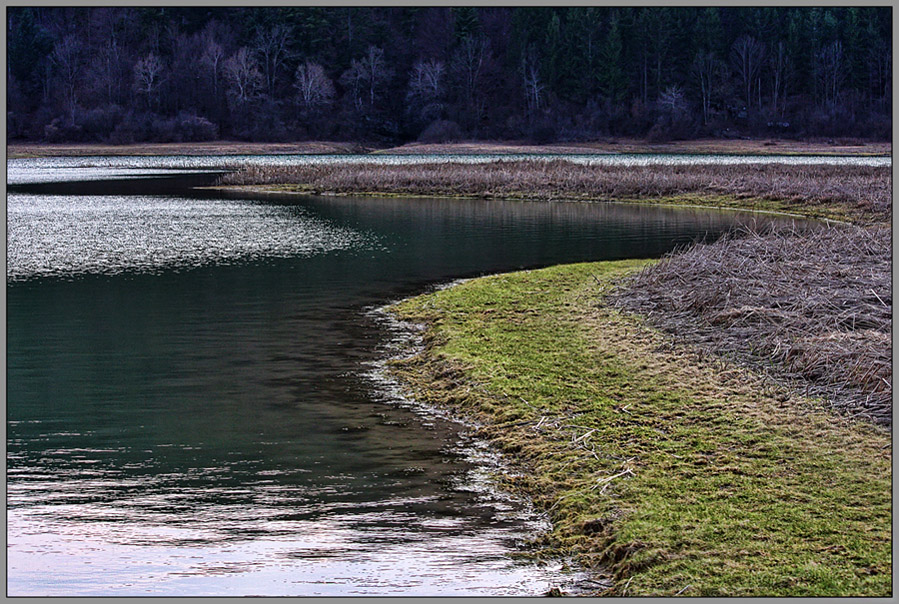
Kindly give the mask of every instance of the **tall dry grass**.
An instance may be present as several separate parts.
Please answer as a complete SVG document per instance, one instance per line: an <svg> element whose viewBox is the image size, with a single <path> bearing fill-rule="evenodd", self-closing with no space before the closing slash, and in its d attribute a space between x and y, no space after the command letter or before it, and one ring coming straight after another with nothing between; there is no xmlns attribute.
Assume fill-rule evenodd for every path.
<svg viewBox="0 0 899 604"><path fill-rule="evenodd" d="M499 161L481 164L444 163L396 165L341 164L285 167L257 166L243 167L222 179L222 185L301 185L314 191L344 194L372 192L419 195L453 195L539 199L586 199L597 200L662 198L676 196L728 196L774 200L800 208L839 204L856 220L887 220L891 210L891 169L887 167L770 164L613 166L577 164L563 160Z"/></svg>
<svg viewBox="0 0 899 604"><path fill-rule="evenodd" d="M608 298L615 305L644 315L655 325L713 353L736 358L760 368L775 378L830 401L836 408L890 425L892 416L891 279L892 243L889 228L831 227L805 232L746 232L729 235L712 244L701 244L670 256L640 272Z"/></svg>

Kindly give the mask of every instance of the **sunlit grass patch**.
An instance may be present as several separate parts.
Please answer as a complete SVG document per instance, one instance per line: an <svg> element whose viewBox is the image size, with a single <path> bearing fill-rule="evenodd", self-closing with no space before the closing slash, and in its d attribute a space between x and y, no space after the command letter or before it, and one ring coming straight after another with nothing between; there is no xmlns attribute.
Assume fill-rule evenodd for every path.
<svg viewBox="0 0 899 604"><path fill-rule="evenodd" d="M636 318L605 306L600 300L611 279L642 265L642 260L572 265L484 278L402 302L394 308L400 317L428 324L426 351L394 368L418 397L451 407L483 424L480 430L526 470L505 480L508 486L526 492L551 515L554 529L543 544L558 552L577 553L585 563L603 567L616 581L609 595L888 595L891 590L891 454L889 433L871 425L839 418L809 401L778 390L747 371L677 346Z"/></svg>

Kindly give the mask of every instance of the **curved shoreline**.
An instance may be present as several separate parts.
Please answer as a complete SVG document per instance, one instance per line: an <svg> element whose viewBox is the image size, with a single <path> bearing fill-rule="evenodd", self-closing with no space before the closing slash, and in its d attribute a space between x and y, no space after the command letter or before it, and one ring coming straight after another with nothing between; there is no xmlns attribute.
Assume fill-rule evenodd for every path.
<svg viewBox="0 0 899 604"><path fill-rule="evenodd" d="M308 165L247 166L223 177L219 185L262 187L274 192L294 192L317 195L375 195L413 198L419 196L540 201L575 200L589 202L627 201L773 211L868 224L890 222L892 197L890 166L754 164L657 164L641 166L584 164L562 160L521 160L508 162L498 161L472 163L446 162L371 165L340 163Z"/></svg>
<svg viewBox="0 0 899 604"><path fill-rule="evenodd" d="M394 372L418 399L473 417L483 426L480 432L523 471L502 485L522 492L553 517L553 530L542 544L545 553L576 555L583 565L610 572L613 585L601 595L885 595L877 573L889 573L889 433L864 423L850 422L737 366L690 351L634 318L592 302L614 280L641 264L633 261L572 265L479 278L451 288L402 301L392 308L401 319L426 324L424 351L394 365ZM808 556L807 542L819 543L821 551L846 551L860 527L827 521L797 525L794 515L833 505L834 494L817 494L814 486L826 480L841 495L858 499L857 488L865 492L871 567L879 569L870 580L856 574L858 564L828 553ZM780 456L768 453L746 461L732 448L749 439L753 451L789 450L800 479L782 480ZM757 517L760 506L765 512L756 522L775 517L777 523L754 540L733 517ZM802 569L817 558L843 580L838 589ZM756 494L742 502L720 501L720 488L728 484ZM778 564L744 560L746 553L763 545ZM681 503L691 498L707 512L698 525L693 507ZM831 462L822 470L820 458L825 452ZM808 533L797 541L792 534L801 529ZM684 438L661 434L681 430ZM701 539L692 535L697 531L712 532ZM690 427L679 426L686 416Z"/></svg>
<svg viewBox="0 0 899 604"><path fill-rule="evenodd" d="M767 216L820 221L827 224L844 225L854 224L849 220L832 217L830 212L808 212L804 213L779 209L766 209L742 205L753 200L734 200L733 205L715 205L714 201L707 204L687 203L677 197L672 197L665 199L623 199L619 200L553 199L534 197L523 197L519 198L499 197L504 201L540 202L551 203L594 203L629 204L671 208L748 213ZM378 191L366 191L347 193L309 191L298 188L284 188L280 185L218 185L199 188L220 191L239 191L262 195L278 195L356 197L405 198L411 199L422 198L430 199L489 200L495 199L481 195L455 195L442 193L426 194L409 194ZM682 198L696 201L694 197L686 195ZM763 206L766 200L757 200Z"/></svg>
<svg viewBox="0 0 899 604"><path fill-rule="evenodd" d="M415 397L474 416L483 424L482 435L520 467L524 478L509 479L503 486L521 491L552 516L553 531L541 542L544 554L575 555L582 564L597 570L612 585L596 595L803 596L881 596L891 594L890 572L891 496L891 443L888 431L862 421L850 421L744 367L674 342L639 317L581 302L593 292L596 301L612 282L593 273L614 272L621 262L591 264L589 279L574 265L485 277L445 291L425 294L397 303L392 309L400 318L425 324L426 348L414 357L397 363L394 370ZM519 329L523 312L537 320L559 321L574 306L577 318L568 322L592 333L592 339L615 342L611 349L571 335L553 340L558 349L575 358L574 341L600 355L576 365L573 375L612 372L610 401L563 413L567 418L587 415L593 422L560 424L552 402L534 402L541 385L533 383L532 368L559 362L551 353L532 359L527 371L510 371L522 348L484 349L480 341L490 336L500 340ZM672 414L666 399L691 400L689 416L705 437L686 448L675 438L663 447L618 428L639 406L645 422L658 427L658 417ZM510 314L499 316L495 301L508 293L490 284L517 280L531 290L545 291L531 282L557 272L569 275L551 287L581 293L550 309L536 306L530 295L515 302ZM777 481L783 465L776 454L749 463L730 452L709 464L707 448L738 451L745 439L753 449L794 451L790 457L800 469L791 481ZM655 513L696 498L697 491L712 516L688 523L688 531ZM841 224L882 222L868 215L799 202L798 217L830 219ZM865 517L863 524L820 521L811 529L793 516L836 507L841 513ZM742 526L734 526L733 517L757 515L759 508L766 512L756 522L778 519L759 543L745 537ZM720 510L721 477L703 480L707 472L726 475L722 484L731 499L735 482L751 493L744 508ZM756 211L769 201L731 196L725 210ZM585 463L585 475L602 475L591 485L569 475L571 465ZM878 535L865 552L848 544L859 534ZM751 433L734 441L730 429L720 430L724 417ZM776 565L744 561L755 545L758 558L774 557ZM659 204L706 208L710 205L676 203L692 196L682 195ZM627 501L591 500L597 490ZM700 528L724 534L696 539L691 534ZM830 483L831 491L823 495L804 487ZM836 464L822 470L819 460L824 451ZM630 451L606 458L598 447ZM840 552L836 555L805 552L809 541L818 543L817 552ZM458 291L470 288L489 292L468 298ZM540 340L548 335L537 328L526 339ZM566 382L549 388L572 395ZM626 367L624 384L615 375L622 365ZM505 376L491 375L498 361ZM517 384L519 395L509 396L510 384ZM820 564L828 569L824 573L808 572ZM784 215L782 211L765 208L761 212ZM652 203L651 198L628 202ZM675 422L684 413L673 411ZM799 541L792 535L807 532ZM795 500L803 504L776 504Z"/></svg>
<svg viewBox="0 0 899 604"><path fill-rule="evenodd" d="M400 316L428 324L425 350L416 357L394 367L416 397L479 417L482 435L525 471L501 485L524 494L553 517L553 531L543 540L544 553L574 555L586 566L607 569L613 584L602 595L799 596L881 596L889 592L891 498L889 490L891 453L889 438L882 430L830 414L808 399L791 394L726 361L705 357L676 344L637 319L595 304L612 281L639 264L632 261L567 266L488 277L398 303ZM300 184L286 187L250 187L257 193L312 193ZM744 205L769 202L730 196L731 209L757 211ZM696 196L680 195L665 198L669 206ZM837 509L837 518L819 518L816 511ZM830 485L827 493L817 493L820 484ZM531 201L562 201L530 196ZM834 211L826 203L814 208ZM627 201L658 202L657 198Z"/></svg>

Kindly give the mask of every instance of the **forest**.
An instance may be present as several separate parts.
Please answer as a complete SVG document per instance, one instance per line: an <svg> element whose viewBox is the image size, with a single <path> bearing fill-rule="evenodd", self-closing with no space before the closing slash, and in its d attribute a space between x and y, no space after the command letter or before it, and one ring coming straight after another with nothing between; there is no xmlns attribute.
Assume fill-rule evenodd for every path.
<svg viewBox="0 0 899 604"><path fill-rule="evenodd" d="M11 141L138 143L230 139L252 141L338 140L383 143L524 139L540 143L634 137L657 141L710 137L855 138L889 140L891 133L891 7L720 8L716 7L468 7L293 7L287 8L7 7L7 138Z"/></svg>

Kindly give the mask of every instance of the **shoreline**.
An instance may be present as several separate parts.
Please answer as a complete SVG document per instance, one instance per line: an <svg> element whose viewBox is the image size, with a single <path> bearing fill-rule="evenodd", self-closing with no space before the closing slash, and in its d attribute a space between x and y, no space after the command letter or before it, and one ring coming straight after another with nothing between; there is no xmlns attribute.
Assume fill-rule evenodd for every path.
<svg viewBox="0 0 899 604"><path fill-rule="evenodd" d="M643 316L583 303L589 289L609 290L610 282L595 276L621 263L604 262L591 265L589 275L540 280L544 274L578 272L578 264L481 277L442 291L427 293L398 302L391 309L399 319L423 324L426 347L416 355L395 363L394 372L416 398L474 417L483 427L480 433L521 471L518 478L500 478L501 485L527 496L551 515L553 531L535 544L535 555L571 555L612 585L595 596L889 596L891 564L891 428L838 414L821 400L802 395L753 368L701 350L650 325ZM591 365L582 361L551 386L534 377L534 367L559 363L550 350L576 355L565 336L544 347L545 355L522 370L510 369L529 342L507 349L482 346L481 340L500 340L531 320L558 323L573 306L578 317L569 323L588 326L594 342L580 343L598 354ZM611 399L598 404L558 410L552 400L536 402L542 389L578 400L567 388L575 375L607 372L616 378L623 365L626 379L594 395ZM667 438L666 417L678 423L685 413L669 408L669 398L705 402L689 404L690 439L696 426L705 435L686 447L681 439ZM690 520L687 533L669 518L682 499L697 505L697 498L712 517ZM535 308L531 294L553 288L579 292L551 309ZM744 518L757 515L757 525L776 517L776 526L755 541L743 531ZM663 446L639 433L621 429L639 412L642 424L661 430ZM498 308L514 285L496 288L498 282L524 283L527 295L511 301L505 315ZM844 226L865 228L865 219L837 212ZM817 509L833 509L837 518L808 523ZM599 478L592 484L570 476L572 465L586 464L578 473ZM861 535L875 536L867 553L851 544ZM746 460L738 452L746 441L762 458ZM743 210L759 200L733 198L730 209ZM727 445L734 425L753 433ZM780 481L784 467L780 454L786 448L788 455L791 479ZM549 336L538 329L525 338L540 341ZM851 526L839 519L847 516L866 520ZM608 501L596 500L595 490L612 494ZM821 455L829 457L833 464L822 470ZM825 493L816 492L813 485L828 483ZM475 296L459 292L467 289L485 290ZM800 204L799 214L809 218L806 204ZM751 551L761 562L743 560ZM673 516L692 514L689 505ZM712 531L705 537L694 537L697 530ZM592 418L588 422L570 421L577 416ZM595 341L613 341L612 349ZM743 503L730 503L741 492ZM610 447L619 454L603 456ZM722 484L728 497L721 501Z"/></svg>
<svg viewBox="0 0 899 604"><path fill-rule="evenodd" d="M398 319L424 325L424 350L392 364L394 374L418 400L462 414L483 426L478 432L517 466L519 476L502 478L499 485L525 495L552 516L552 532L536 543L535 555L572 555L613 584L597 595L682 595L695 596L830 595L883 595L881 584L863 579L834 593L811 574L792 586L766 589L766 581L781 581L808 563L805 539L791 540L794 507L789 504L766 510L784 521L759 539L790 542L773 552L790 560L786 570L740 559L752 538L742 534L742 521L732 527L731 516L757 514L760 501L801 500L812 510L834 497L807 491L821 480L820 456L826 452L840 468L831 465L823 471L839 493L861 484L869 503L879 501L866 525L877 537L880 573L886 572L882 556L888 547L890 440L887 430L837 416L816 402L768 382L746 368L699 353L648 326L640 319L588 301L595 290L607 291L613 281L640 268L647 261L612 261L491 275L397 302L390 309ZM690 537L666 517L682 498L708 509L704 530L713 532L706 539ZM844 551L851 536L823 521L808 537L826 551ZM719 499L721 484L759 492L741 504ZM794 479L780 481L780 451L786 448L800 471ZM747 438L756 441L753 450L776 449L748 461L730 449ZM854 563L827 554L820 556L842 576L851 576ZM726 542L740 534L740 547L732 551ZM724 459L709 461L708 455L716 450ZM727 537L722 543L714 534L717 529ZM678 514L692 514L689 504ZM721 414L732 422L721 425Z"/></svg>
<svg viewBox="0 0 899 604"><path fill-rule="evenodd" d="M890 184L891 167L811 164L741 164L719 165L693 163L632 166L584 164L561 160L520 160L476 163L438 162L380 165L333 163L320 165L248 166L224 176L219 182L219 186L250 187L256 191L321 195L360 195L402 197L435 197L546 201L627 202L769 211L864 224L888 223L891 219L892 191Z"/></svg>
<svg viewBox="0 0 899 604"><path fill-rule="evenodd" d="M484 425L480 434L526 471L515 478L500 479L500 485L525 495L553 517L553 532L540 544L548 554L574 554L587 567L607 569L614 583L602 595L709 596L881 596L890 589L888 540L891 503L889 495L891 443L883 429L835 415L815 401L780 388L750 370L672 341L637 315L628 316L596 303L614 280L641 266L638 260L565 266L485 277L399 302L393 308L400 318L426 324L424 352L393 367L416 398L478 417ZM768 211L776 201L730 194L704 197L689 193L622 201L671 205L691 199L701 207L726 201L722 209ZM815 211L858 222L873 215L873 209L851 213L836 204L792 199L789 207L807 217ZM324 194L306 185L249 185L257 193ZM835 509L853 516L851 529L839 519L814 517L820 509ZM439 189L432 196L509 198L504 193L449 195ZM515 369L523 350L535 343L527 364ZM875 543L867 550L853 539L863 533ZM745 532L746 523L755 530L763 526L761 542ZM323 192L342 195L372 195L368 190ZM381 191L380 195L413 197L405 192ZM550 365L564 371L536 376ZM684 501L706 510L699 517ZM818 548L811 555L804 547L809 540ZM799 508L805 516L800 524L792 515ZM819 484L829 484L826 494L813 490ZM553 196L521 199L563 201ZM765 564L768 555L777 559L777 565ZM744 460L744 449L756 455Z"/></svg>
<svg viewBox="0 0 899 604"><path fill-rule="evenodd" d="M729 205L717 205L718 199L712 199L707 203L697 203L697 197L686 195L679 198L675 196L663 199L640 198L634 199L606 200L572 199L536 197L522 197L518 198L504 197L494 198L507 201L514 201L548 203L597 203L642 205L690 210L708 210L726 212L746 213L819 221L823 223L838 225L850 225L855 224L842 215L828 212L803 211L796 209L784 209L747 206L753 202L761 206L772 205L766 200L735 200ZM255 195L289 195L304 196L315 195L325 197L360 197L424 199L493 200L493 198L483 195L454 195L438 192L431 194L415 194L393 193L378 191L364 191L348 193L310 191L299 187L291 188L283 188L279 185L218 185L197 188L226 192L245 192Z"/></svg>
<svg viewBox="0 0 899 604"><path fill-rule="evenodd" d="M278 143L258 143L228 140L187 143L141 143L126 145L115 145L99 143L63 143L13 142L7 144L7 158L102 155L220 155L243 154L385 154L408 155L437 154L653 154L682 154L789 155L809 156L814 155L892 156L892 142L827 140L801 141L773 138L747 139L702 139L657 143L634 139L610 139L592 142L535 144L521 141L476 141L438 144L410 143L396 146L349 142L325 141L305 141Z"/></svg>

